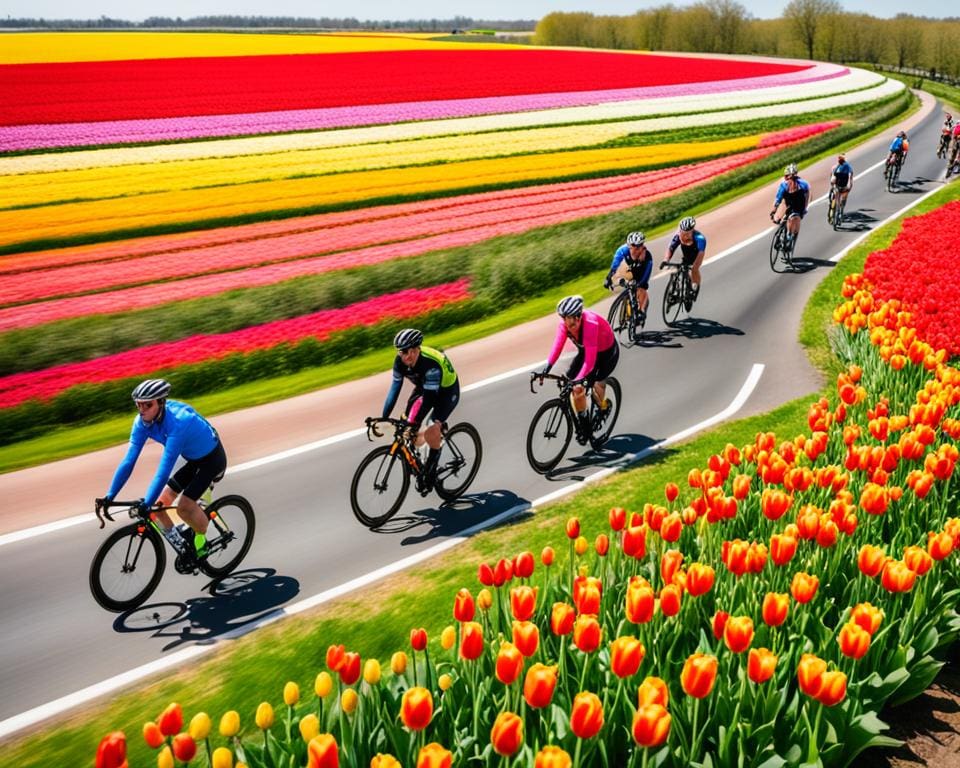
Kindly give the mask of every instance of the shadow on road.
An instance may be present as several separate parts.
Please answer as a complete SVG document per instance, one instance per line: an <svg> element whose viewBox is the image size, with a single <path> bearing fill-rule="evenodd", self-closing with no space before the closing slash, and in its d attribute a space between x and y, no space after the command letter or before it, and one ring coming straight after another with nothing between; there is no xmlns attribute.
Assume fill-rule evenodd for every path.
<svg viewBox="0 0 960 768"><path fill-rule="evenodd" d="M277 575L273 568L257 568L238 571L225 578L208 584L203 589L210 591L210 596L189 599L184 603L169 602L148 604L118 616L114 623L114 630L119 633L150 632L155 637L172 639L162 650L167 651L188 643L209 644L221 636L273 612L299 594L300 588L299 582L291 577Z"/></svg>
<svg viewBox="0 0 960 768"><path fill-rule="evenodd" d="M826 268L831 269L835 267L836 263L830 260L813 258L814 257L794 256L790 263L790 268L784 270L783 274L804 274L818 268Z"/></svg>
<svg viewBox="0 0 960 768"><path fill-rule="evenodd" d="M844 221L839 228L839 231L852 232L862 232L870 230L878 220L875 216L870 215L875 209L862 208L852 211L844 211Z"/></svg>
<svg viewBox="0 0 960 768"><path fill-rule="evenodd" d="M638 346L672 348L682 347L681 339L704 339L719 335L745 335L742 330L708 319L693 317L688 317L677 321L670 327L662 330L644 331Z"/></svg>
<svg viewBox="0 0 960 768"><path fill-rule="evenodd" d="M923 186L934 181L925 177L917 177L910 180L899 179L896 184L896 189L895 193L900 194L921 194L927 190Z"/></svg>
<svg viewBox="0 0 960 768"><path fill-rule="evenodd" d="M615 465L622 462L626 457L631 456L655 444L660 439L644 435L630 434L614 435L599 451L589 450L579 455L569 457L567 461L545 475L546 479L560 481L580 481L587 477L587 471L601 467Z"/></svg>

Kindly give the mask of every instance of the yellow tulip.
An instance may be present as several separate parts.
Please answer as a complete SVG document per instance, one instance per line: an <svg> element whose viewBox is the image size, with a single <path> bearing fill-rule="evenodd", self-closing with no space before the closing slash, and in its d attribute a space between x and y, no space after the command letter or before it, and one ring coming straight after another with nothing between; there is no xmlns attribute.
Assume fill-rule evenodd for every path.
<svg viewBox="0 0 960 768"><path fill-rule="evenodd" d="M402 768L401 764L393 755L379 753L371 759L370 768Z"/></svg>
<svg viewBox="0 0 960 768"><path fill-rule="evenodd" d="M207 738L212 727L211 719L206 713L200 712L191 719L188 730L191 737L196 741L201 741Z"/></svg>
<svg viewBox="0 0 960 768"><path fill-rule="evenodd" d="M477 596L477 606L483 611L489 610L492 605L493 600L492 595L488 589L484 588L480 590Z"/></svg>
<svg viewBox="0 0 960 768"><path fill-rule="evenodd" d="M363 676L365 681L372 686L376 685L380 682L381 676L381 667L379 661L376 659L369 659L365 662L364 667Z"/></svg>
<svg viewBox="0 0 960 768"><path fill-rule="evenodd" d="M255 720L257 727L263 730L269 729L274 724L274 712L272 706L266 702L262 702L258 707L256 713Z"/></svg>
<svg viewBox="0 0 960 768"><path fill-rule="evenodd" d="M326 671L322 671L317 676L315 682L315 692L318 697L325 698L331 692L333 685L333 681L331 675Z"/></svg>
<svg viewBox="0 0 960 768"><path fill-rule="evenodd" d="M313 738L320 734L320 724L316 715L311 713L302 718L299 723L299 730L304 741L308 743Z"/></svg>
<svg viewBox="0 0 960 768"><path fill-rule="evenodd" d="M157 764L158 768L174 768L174 760L170 746L164 746L157 756Z"/></svg>
<svg viewBox="0 0 960 768"><path fill-rule="evenodd" d="M358 703L358 696L355 690L351 688L348 688L343 691L341 698L341 707L345 713L350 714L356 710Z"/></svg>
<svg viewBox="0 0 960 768"><path fill-rule="evenodd" d="M580 576L585 577L589 575L589 565L581 565L578 572Z"/></svg>
<svg viewBox="0 0 960 768"><path fill-rule="evenodd" d="M575 551L578 556L582 556L587 550L589 546L589 543L585 537L581 535L575 541Z"/></svg>
<svg viewBox="0 0 960 768"><path fill-rule="evenodd" d="M212 760L212 768L233 768L233 755L230 749L224 747L220 747L213 751Z"/></svg>
<svg viewBox="0 0 960 768"><path fill-rule="evenodd" d="M441 645L444 650L450 650L456 644L456 629L452 626L448 626L441 632Z"/></svg>
<svg viewBox="0 0 960 768"><path fill-rule="evenodd" d="M404 651L396 651L391 658L391 668L394 674L401 675L405 672L407 664L407 657Z"/></svg>
<svg viewBox="0 0 960 768"><path fill-rule="evenodd" d="M240 718L238 712L231 710L224 714L221 719L219 727L219 731L222 736L228 738L236 736L240 729Z"/></svg>
<svg viewBox="0 0 960 768"><path fill-rule="evenodd" d="M293 681L285 683L283 694L284 701L287 706L295 706L299 700L300 696L299 686Z"/></svg>
<svg viewBox="0 0 960 768"><path fill-rule="evenodd" d="M442 674L438 680L438 684L441 690L445 692L451 688L453 684L453 680L450 674Z"/></svg>

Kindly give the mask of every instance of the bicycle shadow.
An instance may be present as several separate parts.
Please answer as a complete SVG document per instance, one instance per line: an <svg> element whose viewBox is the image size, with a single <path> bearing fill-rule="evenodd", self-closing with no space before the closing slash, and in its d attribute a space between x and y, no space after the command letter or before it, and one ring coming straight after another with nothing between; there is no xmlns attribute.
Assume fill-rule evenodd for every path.
<svg viewBox="0 0 960 768"><path fill-rule="evenodd" d="M672 326L659 331L651 331L650 343L644 346L671 348L683 347L679 339L704 339L720 335L745 335L742 330L716 321L703 318L689 316L675 321Z"/></svg>
<svg viewBox="0 0 960 768"><path fill-rule="evenodd" d="M832 261L813 257L795 256L792 259L788 268L784 270L783 274L805 274L817 268L826 268L831 269L836 267L836 263Z"/></svg>
<svg viewBox="0 0 960 768"><path fill-rule="evenodd" d="M910 180L898 179L895 185L895 194L920 194L926 191L923 185L930 183L934 180L923 177L917 177Z"/></svg>
<svg viewBox="0 0 960 768"><path fill-rule="evenodd" d="M867 209L863 208L852 211L844 211L844 219L837 231L852 232L863 232L872 229L871 225L876 223L879 220L874 216L868 215L867 211L872 211L876 209Z"/></svg>
<svg viewBox="0 0 960 768"><path fill-rule="evenodd" d="M273 568L251 568L235 572L227 577L208 583L203 589L210 592L210 596L191 598L182 603L172 602L149 603L119 615L112 624L115 632L122 633L152 633L152 637L172 639L161 650L166 651L188 644L209 644L273 613L300 593L300 586L297 580L288 576L279 576Z"/></svg>
<svg viewBox="0 0 960 768"><path fill-rule="evenodd" d="M584 471L601 467L611 467L621 463L626 459L655 444L660 439L644 435L626 433L613 435L608 442L598 450L588 449L580 455L568 457L565 463L543 475L547 480L570 481L583 481L587 476Z"/></svg>

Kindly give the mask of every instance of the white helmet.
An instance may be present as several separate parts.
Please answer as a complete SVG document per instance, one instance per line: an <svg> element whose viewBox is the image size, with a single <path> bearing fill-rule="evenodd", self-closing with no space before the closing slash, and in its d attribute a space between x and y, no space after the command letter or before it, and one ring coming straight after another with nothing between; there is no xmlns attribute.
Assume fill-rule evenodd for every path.
<svg viewBox="0 0 960 768"><path fill-rule="evenodd" d="M584 304L582 296L578 295L574 295L563 298L557 305L557 313L561 318L572 316L574 317L582 315Z"/></svg>
<svg viewBox="0 0 960 768"><path fill-rule="evenodd" d="M626 244L633 246L639 246L644 244L645 240L645 233L637 231L629 233L626 239Z"/></svg>
<svg viewBox="0 0 960 768"><path fill-rule="evenodd" d="M395 335L393 344L398 351L404 351L416 347L421 346L423 342L423 334L419 330L413 329L403 329Z"/></svg>
<svg viewBox="0 0 960 768"><path fill-rule="evenodd" d="M682 218L679 224L679 231L693 231L696 225L696 221L694 217L690 216Z"/></svg>
<svg viewBox="0 0 960 768"><path fill-rule="evenodd" d="M170 383L163 379L149 379L140 383L132 392L132 397L135 402L144 402L166 398L169 394L171 387Z"/></svg>

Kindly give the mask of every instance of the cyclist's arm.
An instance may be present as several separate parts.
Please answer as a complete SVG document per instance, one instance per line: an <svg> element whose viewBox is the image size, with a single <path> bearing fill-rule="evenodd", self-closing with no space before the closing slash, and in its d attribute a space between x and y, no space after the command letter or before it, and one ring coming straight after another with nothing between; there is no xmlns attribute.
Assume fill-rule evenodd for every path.
<svg viewBox="0 0 960 768"><path fill-rule="evenodd" d="M698 253L696 258L702 261L705 255L705 251L707 243L705 236L701 233L698 232L695 237L695 242L698 247Z"/></svg>
<svg viewBox="0 0 960 768"><path fill-rule="evenodd" d="M674 236L668 245L665 257L665 261L670 261L678 246L680 242L678 234Z"/></svg>
<svg viewBox="0 0 960 768"><path fill-rule="evenodd" d="M621 251L622 249L618 248L614 255L609 268L608 273L608 278L612 276L620 265L624 259L624 255Z"/></svg>
<svg viewBox="0 0 960 768"><path fill-rule="evenodd" d="M146 441L145 431L139 423L139 417L135 417L134 424L131 430L129 446L126 454L115 472L114 476L107 494L108 498L115 498L127 481L136 463Z"/></svg>
<svg viewBox="0 0 960 768"><path fill-rule="evenodd" d="M566 329L562 319L558 326L553 346L547 358L547 371L557 362L565 344L567 337Z"/></svg>
<svg viewBox="0 0 960 768"><path fill-rule="evenodd" d="M161 494L174 469L177 459L182 455L185 438L184 430L180 429L173 432L168 438L158 467L153 479L144 496L144 503L148 506L152 506L157 500Z"/></svg>
<svg viewBox="0 0 960 768"><path fill-rule="evenodd" d="M442 375L442 371L438 367L428 371L424 378L424 382L419 403L416 404L409 414L409 418L414 428L418 429L424 417L434 406L438 399Z"/></svg>
<svg viewBox="0 0 960 768"><path fill-rule="evenodd" d="M575 378L579 379L583 379L594 369L596 362L598 349L599 326L595 317L589 317L584 313L583 320L582 340L584 351L584 360L580 370Z"/></svg>
<svg viewBox="0 0 960 768"><path fill-rule="evenodd" d="M773 207L772 213L775 213L782 201L786 188L785 184L781 182L778 187L774 202Z"/></svg>
<svg viewBox="0 0 960 768"><path fill-rule="evenodd" d="M382 412L382 417L387 419L395 406L402 386L403 378L394 367L392 382L385 401Z"/></svg>

